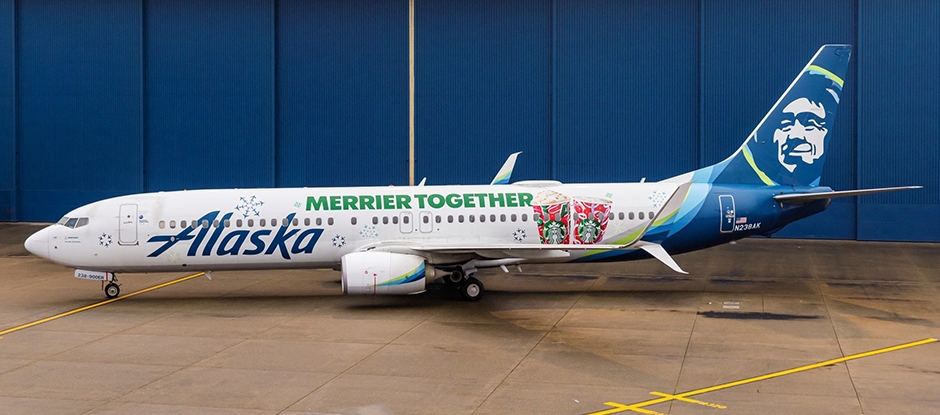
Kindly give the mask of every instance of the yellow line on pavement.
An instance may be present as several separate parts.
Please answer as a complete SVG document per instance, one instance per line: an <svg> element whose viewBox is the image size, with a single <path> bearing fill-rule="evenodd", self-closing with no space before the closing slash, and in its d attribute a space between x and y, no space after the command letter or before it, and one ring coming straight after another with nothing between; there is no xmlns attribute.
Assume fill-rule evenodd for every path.
<svg viewBox="0 0 940 415"><path fill-rule="evenodd" d="M154 286L137 291L121 296L78 308L52 316L8 329L0 331L0 336L4 335L28 328L64 317L105 305L141 294L182 282L205 275L204 271L190 275Z"/></svg>
<svg viewBox="0 0 940 415"><path fill-rule="evenodd" d="M604 403L612 408L588 414L589 415L606 415L628 411L643 412L636 409L639 408L691 396L747 384L810 370L839 363L885 353L937 342L937 338L928 338L922 340L850 355L817 363L736 381L690 391L666 397L658 398L627 405L610 402Z"/></svg>

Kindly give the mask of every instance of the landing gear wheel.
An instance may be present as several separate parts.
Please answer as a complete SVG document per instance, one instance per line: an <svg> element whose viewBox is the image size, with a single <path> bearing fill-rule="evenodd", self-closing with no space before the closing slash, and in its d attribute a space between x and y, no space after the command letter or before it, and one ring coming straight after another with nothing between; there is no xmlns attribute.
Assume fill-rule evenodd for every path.
<svg viewBox="0 0 940 415"><path fill-rule="evenodd" d="M443 279L446 285L458 285L462 283L466 278L466 274L462 270L458 269L449 274L445 275Z"/></svg>
<svg viewBox="0 0 940 415"><path fill-rule="evenodd" d="M477 279L473 277L469 277L460 287L459 290L461 295L465 300L470 301L477 301L481 299L484 292L484 287L482 283Z"/></svg>
<svg viewBox="0 0 940 415"><path fill-rule="evenodd" d="M112 282L108 284L107 284L104 290L107 297L107 298L112 299L118 297L120 293L120 289L119 285Z"/></svg>

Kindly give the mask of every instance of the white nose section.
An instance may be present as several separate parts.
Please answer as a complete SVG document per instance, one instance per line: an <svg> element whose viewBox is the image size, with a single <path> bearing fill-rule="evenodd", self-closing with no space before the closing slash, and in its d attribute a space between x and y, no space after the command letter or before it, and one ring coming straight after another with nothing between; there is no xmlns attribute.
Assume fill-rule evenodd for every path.
<svg viewBox="0 0 940 415"><path fill-rule="evenodd" d="M48 228L44 228L30 236L24 243L25 248L32 254L45 259L49 259L49 247Z"/></svg>

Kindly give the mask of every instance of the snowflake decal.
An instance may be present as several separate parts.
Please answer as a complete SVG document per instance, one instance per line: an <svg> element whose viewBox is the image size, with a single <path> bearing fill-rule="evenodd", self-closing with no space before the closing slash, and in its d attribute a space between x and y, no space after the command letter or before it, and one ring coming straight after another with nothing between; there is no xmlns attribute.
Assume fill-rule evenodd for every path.
<svg viewBox="0 0 940 415"><path fill-rule="evenodd" d="M608 198L612 198L613 196L613 194L609 192L604 195Z"/></svg>
<svg viewBox="0 0 940 415"><path fill-rule="evenodd" d="M359 233L360 236L364 238L374 238L378 237L378 233L376 229L376 226L372 225L365 225L361 231Z"/></svg>
<svg viewBox="0 0 940 415"><path fill-rule="evenodd" d="M346 242L345 241L345 237L344 237L340 235L337 235L332 238L332 245L335 247L340 248L344 246Z"/></svg>
<svg viewBox="0 0 940 415"><path fill-rule="evenodd" d="M655 191L647 198L652 202L654 208L657 207L662 206L665 202L667 198L667 193L664 191L661 192Z"/></svg>
<svg viewBox="0 0 940 415"><path fill-rule="evenodd" d="M244 197L240 197L238 204L235 208L235 210L242 214L244 218L251 216L260 216L260 209L264 202L254 196L248 198Z"/></svg>
<svg viewBox="0 0 940 415"><path fill-rule="evenodd" d="M182 258L181 257L180 253L176 252L171 252L167 253L166 258L167 262L174 264L180 263Z"/></svg>
<svg viewBox="0 0 940 415"><path fill-rule="evenodd" d="M294 205L294 207L299 208L303 207L301 202L295 202Z"/></svg>
<svg viewBox="0 0 940 415"><path fill-rule="evenodd" d="M112 236L105 233L104 233L98 238L99 240L99 245L105 247L105 248L109 247L112 243Z"/></svg>
<svg viewBox="0 0 940 415"><path fill-rule="evenodd" d="M527 236L525 230L520 228L517 228L517 230L513 232L513 239L517 242L523 242L526 238Z"/></svg>

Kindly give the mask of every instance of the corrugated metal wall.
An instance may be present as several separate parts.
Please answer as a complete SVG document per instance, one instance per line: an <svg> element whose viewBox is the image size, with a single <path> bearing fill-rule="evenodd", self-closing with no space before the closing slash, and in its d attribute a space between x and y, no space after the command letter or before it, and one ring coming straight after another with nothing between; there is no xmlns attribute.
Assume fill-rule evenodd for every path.
<svg viewBox="0 0 940 415"><path fill-rule="evenodd" d="M668 0L562 2L557 0L416 0L416 180L427 175L429 184L488 182L510 152L522 151L513 179L553 178L569 182L657 180L719 161L736 149L821 43L848 43L856 45L822 183L838 189L924 183L926 190L838 200L824 213L785 228L783 236L940 241L940 177L929 168L940 163L940 83L932 72L940 62L940 3L930 0L881 1L871 0ZM52 221L71 208L103 197L145 191L223 187L380 185L408 182L408 1L198 0L0 0L0 220Z"/></svg>
<svg viewBox="0 0 940 415"><path fill-rule="evenodd" d="M15 31L14 4L13 0L0 0L0 221L8 221L15 218L14 206L16 202L15 196L16 182L16 137L15 90L16 86L15 75L15 58L14 35Z"/></svg>

